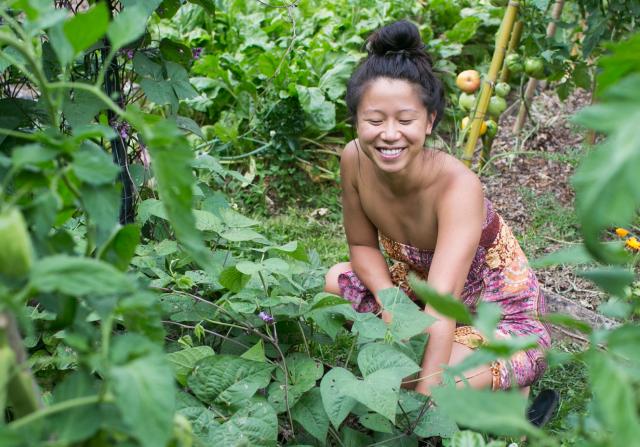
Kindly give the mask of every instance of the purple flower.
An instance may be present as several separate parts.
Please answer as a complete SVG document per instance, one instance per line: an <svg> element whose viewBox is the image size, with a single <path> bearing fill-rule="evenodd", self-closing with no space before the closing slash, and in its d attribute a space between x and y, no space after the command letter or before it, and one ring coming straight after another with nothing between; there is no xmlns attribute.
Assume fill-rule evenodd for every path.
<svg viewBox="0 0 640 447"><path fill-rule="evenodd" d="M147 169L149 168L151 162L149 153L148 152L147 148L144 144L140 143L140 148L139 157L144 167Z"/></svg>
<svg viewBox="0 0 640 447"><path fill-rule="evenodd" d="M261 311L258 315L265 323L269 324L273 324L275 321L275 319L269 314L267 312Z"/></svg>
<svg viewBox="0 0 640 447"><path fill-rule="evenodd" d="M192 50L192 55L193 59L199 59L203 51L203 48L201 47L197 47Z"/></svg>
<svg viewBox="0 0 640 447"><path fill-rule="evenodd" d="M130 126L128 123L123 121L118 126L117 124L117 128L121 138L124 140L126 140L129 138Z"/></svg>

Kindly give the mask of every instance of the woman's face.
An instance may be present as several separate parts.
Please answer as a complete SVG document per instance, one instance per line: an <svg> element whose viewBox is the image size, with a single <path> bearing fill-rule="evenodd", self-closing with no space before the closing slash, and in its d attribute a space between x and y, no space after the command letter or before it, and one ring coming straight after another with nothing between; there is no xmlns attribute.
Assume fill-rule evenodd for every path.
<svg viewBox="0 0 640 447"><path fill-rule="evenodd" d="M403 171L418 154L422 152L425 139L431 132L433 121L436 113L429 115L418 94L418 87L407 81L387 78L379 78L369 83L360 100L357 111L357 122L356 126L359 143L363 151L374 163L378 168L385 172L392 173Z"/></svg>

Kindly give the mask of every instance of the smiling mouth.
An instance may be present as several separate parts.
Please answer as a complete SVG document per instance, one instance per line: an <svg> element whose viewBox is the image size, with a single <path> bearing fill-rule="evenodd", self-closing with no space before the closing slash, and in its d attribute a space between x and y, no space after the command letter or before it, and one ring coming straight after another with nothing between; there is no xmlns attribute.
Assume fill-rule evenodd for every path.
<svg viewBox="0 0 640 447"><path fill-rule="evenodd" d="M393 148L388 148L376 147L377 151L382 155L382 158L387 159L393 159L399 157L401 153L405 150L405 147Z"/></svg>

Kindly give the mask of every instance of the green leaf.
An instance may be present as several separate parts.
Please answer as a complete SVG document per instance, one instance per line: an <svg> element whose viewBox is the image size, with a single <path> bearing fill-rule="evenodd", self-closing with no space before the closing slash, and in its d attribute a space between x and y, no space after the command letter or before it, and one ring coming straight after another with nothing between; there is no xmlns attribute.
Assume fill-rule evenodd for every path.
<svg viewBox="0 0 640 447"><path fill-rule="evenodd" d="M188 379L188 385L196 396L205 402L222 404L229 406L237 406L254 395L257 390L267 386L270 381L271 373L275 366L265 363L248 360L228 355L220 355L213 357L208 357L199 361Z"/></svg>
<svg viewBox="0 0 640 447"><path fill-rule="evenodd" d="M422 333L425 329L433 323L436 319L422 311L415 303L408 298L400 288L392 288L379 291L378 295L382 303L384 309L392 313L393 317L389 328L396 341L400 341L405 340Z"/></svg>
<svg viewBox="0 0 640 447"><path fill-rule="evenodd" d="M73 48L76 55L82 52L98 41L106 32L109 25L109 15L105 3L98 3L91 8L84 12L80 12L64 23L63 27L65 36Z"/></svg>
<svg viewBox="0 0 640 447"><path fill-rule="evenodd" d="M325 442L329 426L329 420L322 403L321 392L319 388L313 388L302 397L291 410L292 419L302 425L304 429L322 443Z"/></svg>
<svg viewBox="0 0 640 447"><path fill-rule="evenodd" d="M89 141L85 141L77 152L73 156L72 168L77 177L84 182L94 185L111 184L114 180L120 171L120 168L114 164L111 157L102 149L94 143Z"/></svg>
<svg viewBox="0 0 640 447"><path fill-rule="evenodd" d="M264 343L261 338L256 344L242 354L241 358L258 362L266 362L267 360L265 354L264 347Z"/></svg>
<svg viewBox="0 0 640 447"><path fill-rule="evenodd" d="M438 407L432 407L425 412L414 429L415 434L422 437L429 437L438 436L444 438L450 438L459 431L458 427L452 418L447 415Z"/></svg>
<svg viewBox="0 0 640 447"><path fill-rule="evenodd" d="M202 7L206 13L211 14L215 14L216 10L215 4L214 0L187 0L191 3L196 4Z"/></svg>
<svg viewBox="0 0 640 447"><path fill-rule="evenodd" d="M278 434L278 421L276 413L270 405L262 400L254 399L237 412L225 423L210 430L209 436L204 445L217 446L237 446L276 447Z"/></svg>
<svg viewBox="0 0 640 447"><path fill-rule="evenodd" d="M452 437L451 442L451 447L485 447L485 442L481 434L466 430L457 433Z"/></svg>
<svg viewBox="0 0 640 447"><path fill-rule="evenodd" d="M611 225L624 226L629 223L640 205L640 190L637 186L637 173L640 168L640 141L637 137L637 124L640 119L640 73L629 76L609 89L598 106L601 112L596 116L590 114L590 107L576 115L576 121L593 128L598 128L603 120L612 123L607 139L584 158L571 181L576 191L576 211L579 218L587 249L600 260L612 263L625 262L624 257L615 256L599 242L601 230Z"/></svg>
<svg viewBox="0 0 640 447"><path fill-rule="evenodd" d="M195 181L191 169L191 165L193 161L193 151L180 131L170 122L146 115L143 119L151 122L149 126L142 123L136 128L143 128L144 138L148 145L154 168L154 174L157 181L159 195L178 240L192 258L213 277L217 276L212 256L209 250L205 247L201 235L195 226L195 219L192 211L193 197L192 187Z"/></svg>
<svg viewBox="0 0 640 447"><path fill-rule="evenodd" d="M187 378L195 366L196 363L203 358L212 356L216 353L208 346L199 346L197 347L189 348L167 354L167 359L172 365L176 379L181 385L186 386L187 382Z"/></svg>
<svg viewBox="0 0 640 447"><path fill-rule="evenodd" d="M110 263L120 270L126 271L135 253L136 248L140 242L140 229L138 225L134 224L129 224L120 228L108 242L102 248L99 255L100 259Z"/></svg>
<svg viewBox="0 0 640 447"><path fill-rule="evenodd" d="M109 380L116 398L116 404L123 416L130 431L143 447L155 447L167 444L172 434L174 409L175 405L175 390L172 371L167 361L160 354L150 354L136 359L121 366L110 368Z"/></svg>
<svg viewBox="0 0 640 447"><path fill-rule="evenodd" d="M218 279L221 285L231 291L237 293L241 291L246 285L252 276L238 271L235 266L231 266L224 269L220 274Z"/></svg>
<svg viewBox="0 0 640 447"><path fill-rule="evenodd" d="M232 229L221 233L221 236L231 242L239 242L254 241L262 243L269 243L264 236L251 229L247 228L240 228L236 229Z"/></svg>
<svg viewBox="0 0 640 447"><path fill-rule="evenodd" d="M203 140L207 140L206 139L199 125L195 121L190 118L181 116L176 116L175 118L177 126L181 129L189 132L199 137Z"/></svg>
<svg viewBox="0 0 640 447"><path fill-rule="evenodd" d="M501 320L502 314L502 308L499 304L491 302L482 301L477 305L476 315L474 319L473 326L479 330L481 334L487 337L489 341L493 341L495 332L499 321Z"/></svg>
<svg viewBox="0 0 640 447"><path fill-rule="evenodd" d="M98 430L102 423L102 416L98 403L87 406L72 408L51 418L47 423L51 434L55 433L56 439L62 442L71 444L88 438ZM98 395L97 382L86 372L80 370L72 373L56 386L53 392L53 397L56 404L73 399Z"/></svg>
<svg viewBox="0 0 640 447"><path fill-rule="evenodd" d="M320 387L322 400L325 411L334 427L338 429L342 422L356 405L358 401L343 392L346 387L350 386L355 378L349 371L343 368L332 368L322 379Z"/></svg>
<svg viewBox="0 0 640 447"><path fill-rule="evenodd" d="M323 374L323 366L321 362L310 357L303 353L294 353L286 356L286 362L289 375L289 383L293 385L297 385L302 387L306 391L315 386L317 380L321 378ZM284 384L284 374L282 369L276 369L276 379Z"/></svg>
<svg viewBox="0 0 640 447"><path fill-rule="evenodd" d="M326 99L321 89L317 87L307 87L300 85L296 85L299 100L302 107L305 112L308 121L319 130L324 131L332 130L336 126L335 117L335 104Z"/></svg>
<svg viewBox="0 0 640 447"><path fill-rule="evenodd" d="M570 246L546 255L542 257L531 261L530 264L535 269L545 268L562 264L575 265L586 264L594 261L593 259L583 244L574 244Z"/></svg>
<svg viewBox="0 0 640 447"><path fill-rule="evenodd" d="M138 38L143 35L146 29L147 21L151 13L148 9L148 2L139 2L135 4L126 6L118 13L108 27L107 33L113 49L118 49ZM159 0L152 0L155 3L159 4Z"/></svg>
<svg viewBox="0 0 640 447"><path fill-rule="evenodd" d="M167 37L161 39L159 47L162 56L165 60L174 62L187 67L191 65L192 59L192 52L190 48L182 43L173 41Z"/></svg>
<svg viewBox="0 0 640 447"><path fill-rule="evenodd" d="M432 395L440 408L458 424L472 429L499 435L516 436L524 434L536 434L539 432L525 418L527 400L519 391L499 392L488 390L477 390L469 388L458 389L450 387L440 387L432 390Z"/></svg>
<svg viewBox="0 0 640 447"><path fill-rule="evenodd" d="M114 231L119 224L120 204L121 196L119 190L121 185L104 185L94 186L90 184L83 184L79 191L84 199L82 203L89 217L91 229L95 228L95 240L96 246L100 247L112 236Z"/></svg>
<svg viewBox="0 0 640 447"><path fill-rule="evenodd" d="M611 437L611 445L633 445L640 436L640 423L637 412L636 394L628 373L619 360L613 358L605 352L591 350L587 358L587 362L591 387L598 410L597 415L604 424Z"/></svg>
<svg viewBox="0 0 640 447"><path fill-rule="evenodd" d="M459 43L464 43L472 38L475 34L481 22L480 18L473 16L469 16L462 19L454 25L452 29L447 31L445 34L448 40L452 42Z"/></svg>
<svg viewBox="0 0 640 447"><path fill-rule="evenodd" d="M106 108L105 104L97 97L93 93L82 90L75 90L72 96L65 97L62 110L65 118L72 128L76 128L82 126L91 122L98 113Z"/></svg>
<svg viewBox="0 0 640 447"><path fill-rule="evenodd" d="M562 326L578 330L583 333L588 334L592 333L593 331L592 327L587 323L583 321L578 320L571 316L562 314L554 313L542 315L541 319L546 322L550 323L554 325Z"/></svg>
<svg viewBox="0 0 640 447"><path fill-rule="evenodd" d="M64 255L57 255L43 258L35 263L32 269L30 278L31 286L42 292L58 292L74 296L82 296L90 294L99 296L108 295L125 294L135 291L135 284L130 277L121 272L111 265L105 262L88 258L75 257Z"/></svg>
<svg viewBox="0 0 640 447"><path fill-rule="evenodd" d="M49 147L42 146L41 144L36 143L15 147L11 155L11 161L13 168L17 170L29 166L38 165L42 163L46 163L54 159L58 155L58 151Z"/></svg>
<svg viewBox="0 0 640 447"><path fill-rule="evenodd" d="M419 279L416 275L410 273L409 280L410 286L416 295L439 313L445 316L453 319L462 324L471 325L472 321L471 315L465 304L450 295L443 295L438 293L424 281Z"/></svg>
<svg viewBox="0 0 640 447"><path fill-rule="evenodd" d="M620 267L600 267L578 273L578 275L586 278L592 281L606 292L619 297L625 296L626 292L625 290L635 278L634 272L628 269Z"/></svg>
<svg viewBox="0 0 640 447"><path fill-rule="evenodd" d="M420 366L407 356L388 344L376 343L368 344L359 352L357 361L361 372L366 377L375 372L383 369L395 373L400 380L412 374L421 370Z"/></svg>

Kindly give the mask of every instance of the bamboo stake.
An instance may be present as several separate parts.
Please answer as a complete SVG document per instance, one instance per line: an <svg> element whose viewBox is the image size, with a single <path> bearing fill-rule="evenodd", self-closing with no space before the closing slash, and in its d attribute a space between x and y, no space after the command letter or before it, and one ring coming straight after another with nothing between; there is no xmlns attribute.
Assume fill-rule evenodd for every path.
<svg viewBox="0 0 640 447"><path fill-rule="evenodd" d="M508 55L513 53L517 50L523 30L523 22L519 19L515 24L511 36L508 47L507 54ZM507 66L503 63L500 79L501 82L508 82L510 76L510 72Z"/></svg>
<svg viewBox="0 0 640 447"><path fill-rule="evenodd" d="M500 29L488 74L482 84L482 88L479 97L477 106L471 119L470 131L462 159L462 161L470 168L475 148L480 132L481 126L485 116L493 89L493 87L497 79L498 73L503 64L510 35L514 25L519 5L519 1L510 1L506 10Z"/></svg>
<svg viewBox="0 0 640 447"><path fill-rule="evenodd" d="M522 102L521 102L517 118L513 127L513 132L517 135L521 132L527 117L530 104L538 84L538 80L534 78L530 78L527 85ZM547 38L553 38L556 31L556 23L560 17L564 6L564 0L556 0L552 13L552 18L547 27Z"/></svg>

